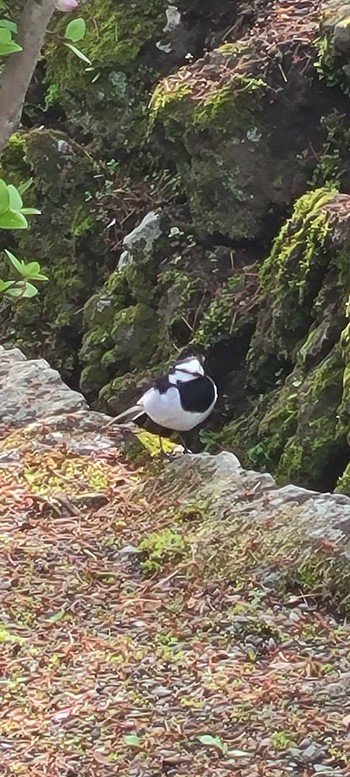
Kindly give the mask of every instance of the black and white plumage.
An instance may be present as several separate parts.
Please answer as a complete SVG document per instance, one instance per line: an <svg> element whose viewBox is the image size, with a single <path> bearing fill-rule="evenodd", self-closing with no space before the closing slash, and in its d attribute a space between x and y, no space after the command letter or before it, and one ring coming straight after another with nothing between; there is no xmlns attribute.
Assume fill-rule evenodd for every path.
<svg viewBox="0 0 350 777"><path fill-rule="evenodd" d="M189 356L180 360L169 370L168 374L155 379L153 385L146 391L142 395L136 404L113 419L112 424L128 420L138 422L143 417L151 422L150 431L157 433L160 437L167 436L173 432L186 433L198 426L210 415L216 403L218 395L215 383L204 371L202 356Z"/></svg>

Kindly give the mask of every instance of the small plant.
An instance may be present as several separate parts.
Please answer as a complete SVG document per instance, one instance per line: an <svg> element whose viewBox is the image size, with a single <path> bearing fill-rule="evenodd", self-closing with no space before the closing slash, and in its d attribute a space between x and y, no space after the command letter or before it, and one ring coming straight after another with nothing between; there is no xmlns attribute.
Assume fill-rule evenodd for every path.
<svg viewBox="0 0 350 777"><path fill-rule="evenodd" d="M275 731L272 735L271 740L274 746L278 749L286 749L291 746L293 742L289 734L282 730L278 730L280 731Z"/></svg>
<svg viewBox="0 0 350 777"><path fill-rule="evenodd" d="M31 281L48 281L47 277L41 273L39 262L33 261L26 263L18 258L5 248L5 252L11 264L19 278L6 281L0 278L0 295L17 300L25 298L31 298L37 295L38 290Z"/></svg>
<svg viewBox="0 0 350 777"><path fill-rule="evenodd" d="M79 17L69 22L67 26L66 26L63 43L69 49L80 59L90 65L92 64L90 59L79 49L73 44L80 41L85 37L86 31L86 23L83 17Z"/></svg>
<svg viewBox="0 0 350 777"><path fill-rule="evenodd" d="M169 563L175 564L179 562L184 558L187 548L187 541L181 534L169 528L165 528L157 532L150 533L139 545L140 550L144 552L146 557L141 564L144 570L152 572L156 571L160 568Z"/></svg>
<svg viewBox="0 0 350 777"><path fill-rule="evenodd" d="M0 56L5 56L22 50L20 45L13 39L13 34L17 34L17 25L13 22L5 17L0 20Z"/></svg>
<svg viewBox="0 0 350 777"><path fill-rule="evenodd" d="M47 277L41 273L40 264L36 261L26 263L22 260L18 259L13 253L5 249L5 252L17 277L6 280L0 278L0 296L15 300L34 297L38 292L38 288L31 282L36 281L46 281ZM39 209L28 207L24 207L21 195L29 188L32 182L31 179L17 188L13 184L8 184L2 179L0 179L0 229L6 229L15 230L28 228L28 221L26 216L40 214Z"/></svg>
<svg viewBox="0 0 350 777"><path fill-rule="evenodd" d="M23 207L23 203L21 195L28 189L33 180L30 180L18 188L10 184L6 184L4 180L0 179L0 229L24 229L28 228L28 222L25 215L36 215L41 213L37 208L27 208Z"/></svg>

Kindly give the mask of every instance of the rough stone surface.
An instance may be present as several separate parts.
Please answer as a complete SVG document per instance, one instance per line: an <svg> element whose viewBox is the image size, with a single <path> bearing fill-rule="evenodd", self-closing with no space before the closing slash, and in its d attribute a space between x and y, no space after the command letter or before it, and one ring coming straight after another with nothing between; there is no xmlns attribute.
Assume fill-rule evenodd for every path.
<svg viewBox="0 0 350 777"><path fill-rule="evenodd" d="M252 557L250 570L265 586L280 586L283 579L296 580L301 586L319 584L334 592L339 603L347 600L350 569L350 498L344 495L327 493L323 494L291 485L279 488L269 474L246 470L240 467L237 457L226 451L215 456L204 454L193 456L181 456L170 465L164 480L169 486L176 481L184 504L193 502L193 478L196 477L196 501L205 504L206 511L217 521L230 522L236 534L257 549Z"/></svg>
<svg viewBox="0 0 350 777"><path fill-rule="evenodd" d="M145 216L137 227L124 238L123 245L125 249L121 255L118 264L119 271L133 261L133 252L142 248L147 254L151 251L154 243L161 233L160 223L161 217L159 213L152 211Z"/></svg>
<svg viewBox="0 0 350 777"><path fill-rule="evenodd" d="M82 395L68 388L62 381L58 372L52 369L44 359L32 360L26 360L24 356L19 349L7 350L0 346L0 423L19 426L28 424L32 420L39 419L49 415L68 414L87 408L87 404Z"/></svg>

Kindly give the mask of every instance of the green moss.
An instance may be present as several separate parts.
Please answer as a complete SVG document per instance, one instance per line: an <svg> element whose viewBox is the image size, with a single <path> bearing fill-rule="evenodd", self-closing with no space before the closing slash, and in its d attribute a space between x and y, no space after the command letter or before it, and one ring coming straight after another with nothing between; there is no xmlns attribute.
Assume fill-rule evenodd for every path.
<svg viewBox="0 0 350 777"><path fill-rule="evenodd" d="M238 315L237 302L237 296L241 301L244 296L244 292L247 278L243 272L237 272L219 287L217 294L209 305L202 318L192 342L202 345L207 349L214 345L219 340L231 336L238 317L240 327L242 324L242 317Z"/></svg>
<svg viewBox="0 0 350 777"><path fill-rule="evenodd" d="M77 15L84 17L86 22L86 35L79 47L93 63L93 74L82 65L81 61L68 50L61 51L54 42L47 45L46 52L48 60L47 80L62 91L68 88L85 87L92 82L94 76L105 68L109 69L119 66L123 72L124 66L135 59L144 45L161 31L163 5L159 0L150 3L143 0L135 0L131 3L126 0L121 0L117 5L111 0L92 0L87 4L79 8ZM64 19L60 19L56 26L56 31L62 35L68 22Z"/></svg>
<svg viewBox="0 0 350 777"><path fill-rule="evenodd" d="M307 375L299 390L298 395L297 427L294 435L288 440L276 471L276 476L280 482L307 482L310 487L322 488L322 478L328 474L329 469L342 453L345 445L345 435L338 431L337 418L337 412L341 399L342 387L343 365L339 347L337 347L319 365Z"/></svg>
<svg viewBox="0 0 350 777"><path fill-rule="evenodd" d="M237 109L239 103L241 123L251 125L251 115L252 107L251 96L256 94L258 102L255 107L256 109L258 106L266 85L263 79L237 73L235 73L229 83L226 84L210 94L201 101L194 105L191 120L194 126L203 129L214 125L220 127L228 129L232 126L232 111ZM259 139L258 134L258 129L256 129L256 143Z"/></svg>
<svg viewBox="0 0 350 777"><path fill-rule="evenodd" d="M132 147L144 138L148 93L155 74L147 59L143 57L143 49L154 44L161 32L165 19L163 3L159 0L152 2L122 0L116 4L113 0L91 0L78 9L78 15L85 18L87 26L86 36L78 45L93 63L89 68L63 45L58 47L55 40L49 41L45 52L47 60L46 82L47 86L46 105L51 105L54 101L60 104L69 115L72 122L93 133L95 147L104 153L108 137L108 148ZM67 21L63 18L58 21L55 31L63 36ZM132 77L137 71L137 83Z"/></svg>
<svg viewBox="0 0 350 777"><path fill-rule="evenodd" d="M295 359L298 346L307 333L311 322L311 310L329 260L326 248L326 240L329 230L329 219L327 210L322 207L336 195L336 189L322 188L305 194L297 201L291 217L282 228L274 243L270 254L263 263L260 276L261 298L266 300L266 312L261 317L248 354L249 381L262 387L265 381L273 383L279 360L282 370L284 362Z"/></svg>
<svg viewBox="0 0 350 777"><path fill-rule="evenodd" d="M240 116L240 125L251 125L251 113L253 108L251 96L257 94L259 100L266 85L262 79L238 73L233 73L224 85L213 89L213 83L210 84L209 94L205 90L199 99L196 94L196 80L191 83L184 83L181 79L172 81L170 90L167 80L158 84L153 93L150 105L151 124L157 119L170 128L174 127L174 123L178 122L190 129L200 130L208 127L226 129L230 128L238 109ZM255 105L255 111L258 107L259 101Z"/></svg>
<svg viewBox="0 0 350 777"><path fill-rule="evenodd" d="M267 469L274 469L288 441L296 430L299 405L299 399L298 390L293 384L293 378L276 393L274 398L270 400L270 406L260 422L258 432L258 439L261 445L265 446L265 465ZM298 385L302 381L295 375L294 380Z"/></svg>
<svg viewBox="0 0 350 777"><path fill-rule="evenodd" d="M249 43L242 46L236 45L220 47L210 55L212 61L193 65L182 69L159 84L153 94L150 105L150 126L154 135L165 136L167 143L165 147L167 155L174 158L189 200L193 223L198 232L211 233L218 232L239 239L254 236L259 228L259 217L266 208L260 197L255 199L253 191L253 170L264 168L269 165L269 131L265 125L261 111L266 90L265 82L251 72L249 60L253 57L253 46ZM213 68L223 75L218 83L212 79ZM246 72L240 72L242 57L247 57Z"/></svg>
<svg viewBox="0 0 350 777"><path fill-rule="evenodd" d="M165 528L156 532L152 532L145 537L141 542L139 546L140 551L144 552L146 558L140 563L144 570L152 573L157 571L168 564L178 564L186 558L190 551L190 537L180 532L170 528Z"/></svg>
<svg viewBox="0 0 350 777"><path fill-rule="evenodd" d="M96 320L90 330L85 334L80 352L80 361L84 366L81 382L81 386L85 393L94 392L103 388L113 375L122 375L130 370L141 369L147 367L156 347L157 337L157 320L155 312L148 306L140 303L120 310L109 306L104 322L100 325L96 325Z"/></svg>
<svg viewBox="0 0 350 777"><path fill-rule="evenodd" d="M111 337L114 343L114 347L113 352L117 360L127 361L133 369L144 367L148 364L154 350L156 338L156 328L157 326L155 312L149 306L139 303L137 305L126 309L119 312L114 319ZM107 355L102 360L103 365Z"/></svg>

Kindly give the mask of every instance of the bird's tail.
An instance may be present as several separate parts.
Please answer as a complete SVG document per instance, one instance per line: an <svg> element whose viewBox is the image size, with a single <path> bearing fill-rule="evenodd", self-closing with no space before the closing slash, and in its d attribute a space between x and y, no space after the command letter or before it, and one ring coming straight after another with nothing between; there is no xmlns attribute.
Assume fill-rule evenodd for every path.
<svg viewBox="0 0 350 777"><path fill-rule="evenodd" d="M128 409L117 416L113 418L108 422L107 426L127 420L133 421L144 413L144 409L142 405L138 404Z"/></svg>

